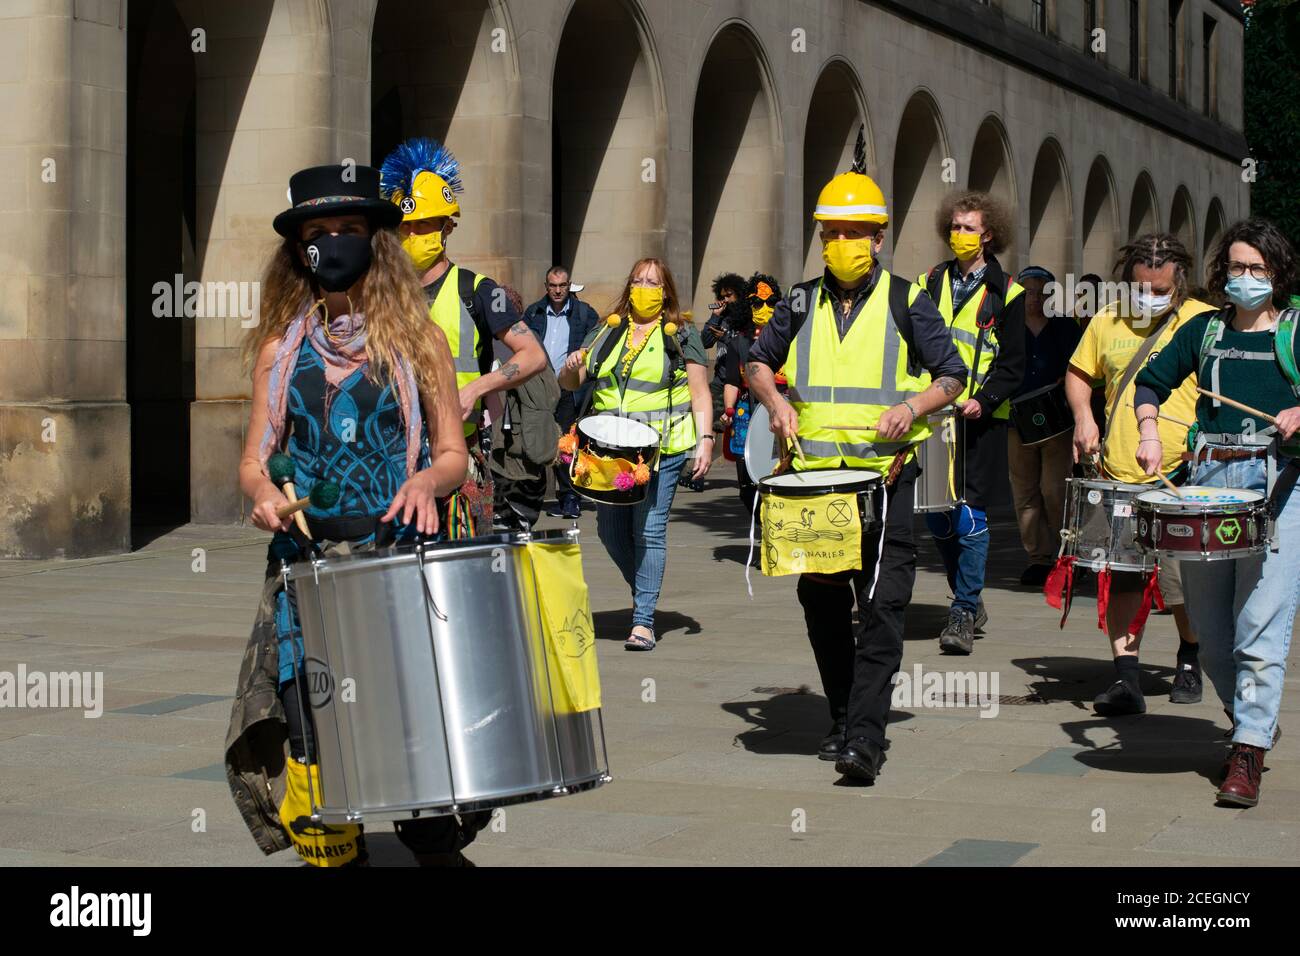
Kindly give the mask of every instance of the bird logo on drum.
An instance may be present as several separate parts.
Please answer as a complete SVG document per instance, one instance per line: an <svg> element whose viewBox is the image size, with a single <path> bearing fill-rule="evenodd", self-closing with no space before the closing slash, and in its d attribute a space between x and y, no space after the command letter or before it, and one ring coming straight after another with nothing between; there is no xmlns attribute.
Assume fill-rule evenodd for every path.
<svg viewBox="0 0 1300 956"><path fill-rule="evenodd" d="M1230 518L1221 521L1216 529L1215 534L1216 538L1224 545L1231 545L1236 543L1240 536L1242 528L1237 518Z"/></svg>
<svg viewBox="0 0 1300 956"><path fill-rule="evenodd" d="M830 524L836 527L845 527L852 521L852 515L848 503L843 499L835 499L827 504L827 518Z"/></svg>

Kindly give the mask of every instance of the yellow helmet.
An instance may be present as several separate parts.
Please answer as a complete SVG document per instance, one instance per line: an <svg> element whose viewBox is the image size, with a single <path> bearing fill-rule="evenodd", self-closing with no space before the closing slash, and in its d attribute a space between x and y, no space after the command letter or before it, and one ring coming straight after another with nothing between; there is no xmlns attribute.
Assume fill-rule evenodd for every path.
<svg viewBox="0 0 1300 956"><path fill-rule="evenodd" d="M437 174L427 171L416 174L410 195L406 195L399 189L394 190L390 198L398 205L403 214L403 221L460 215L460 208L451 186Z"/></svg>
<svg viewBox="0 0 1300 956"><path fill-rule="evenodd" d="M418 138L401 143L385 160L381 168L381 193L397 205L403 214L403 221L461 215L456 195L461 191L458 162L446 147L430 139Z"/></svg>
<svg viewBox="0 0 1300 956"><path fill-rule="evenodd" d="M821 189L813 216L817 221L836 220L875 222L883 226L889 223L883 192L871 178L862 173L849 171L836 175Z"/></svg>

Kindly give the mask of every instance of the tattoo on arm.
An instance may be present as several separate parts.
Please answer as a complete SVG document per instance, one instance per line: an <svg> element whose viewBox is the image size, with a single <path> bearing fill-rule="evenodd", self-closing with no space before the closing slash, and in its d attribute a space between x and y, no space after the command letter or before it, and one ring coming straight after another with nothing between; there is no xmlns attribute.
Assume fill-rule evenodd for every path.
<svg viewBox="0 0 1300 956"><path fill-rule="evenodd" d="M949 376L943 376L935 380L933 384L941 390L950 398L960 394L964 388L957 379Z"/></svg>
<svg viewBox="0 0 1300 956"><path fill-rule="evenodd" d="M523 335L530 332L529 326L521 320L513 324L508 331L510 334Z"/></svg>
<svg viewBox="0 0 1300 956"><path fill-rule="evenodd" d="M501 366L498 370L507 381L511 380L518 375L519 371L518 365L512 361Z"/></svg>

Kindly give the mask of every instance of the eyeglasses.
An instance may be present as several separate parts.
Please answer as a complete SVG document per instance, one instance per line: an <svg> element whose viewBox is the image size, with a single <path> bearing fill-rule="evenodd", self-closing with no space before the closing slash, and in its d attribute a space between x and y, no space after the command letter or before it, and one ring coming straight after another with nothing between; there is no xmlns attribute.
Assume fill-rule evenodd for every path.
<svg viewBox="0 0 1300 956"><path fill-rule="evenodd" d="M659 280L639 277L631 280L630 286L640 288L662 288L663 283Z"/></svg>
<svg viewBox="0 0 1300 956"><path fill-rule="evenodd" d="M1259 280L1271 279L1272 274L1267 265L1262 263L1248 264L1230 260L1227 264L1227 273L1229 277L1236 278L1243 277L1248 271L1252 278Z"/></svg>
<svg viewBox="0 0 1300 956"><path fill-rule="evenodd" d="M774 306L781 298L774 294L764 298L754 295L748 296L748 300L752 308L758 308L764 306Z"/></svg>

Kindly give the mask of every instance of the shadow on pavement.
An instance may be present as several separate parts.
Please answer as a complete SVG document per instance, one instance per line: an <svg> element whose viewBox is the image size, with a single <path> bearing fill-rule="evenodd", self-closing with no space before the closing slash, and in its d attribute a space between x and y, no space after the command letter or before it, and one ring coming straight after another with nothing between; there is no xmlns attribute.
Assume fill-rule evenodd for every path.
<svg viewBox="0 0 1300 956"><path fill-rule="evenodd" d="M830 718L825 697L804 685L798 688L755 687L753 692L770 696L721 704L723 710L754 725L754 729L741 732L735 738L736 743L748 752L767 755L790 755L815 756L821 741L830 729ZM889 718L890 725L911 719L912 714L893 710Z"/></svg>
<svg viewBox="0 0 1300 956"><path fill-rule="evenodd" d="M629 635L632 625L632 609L628 608L609 611L593 612L593 621L597 640L615 640L621 642L625 641ZM657 643L663 640L664 636L674 631L684 631L687 636L702 633L701 624L694 618L676 611L659 608L655 613L655 635Z"/></svg>

